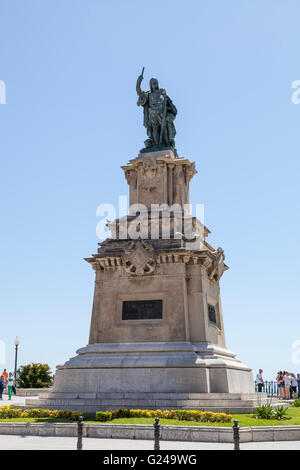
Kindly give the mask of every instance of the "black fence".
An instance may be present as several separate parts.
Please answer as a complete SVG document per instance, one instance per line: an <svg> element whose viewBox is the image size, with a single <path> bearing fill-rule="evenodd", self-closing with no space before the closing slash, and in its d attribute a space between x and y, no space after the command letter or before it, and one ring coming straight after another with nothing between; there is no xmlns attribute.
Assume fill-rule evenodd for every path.
<svg viewBox="0 0 300 470"><path fill-rule="evenodd" d="M267 393L268 396L279 396L278 386L277 385L276 381L265 381L265 384L262 391L266 393ZM258 388L256 384L255 385L255 391L258 392Z"/></svg>
<svg viewBox="0 0 300 470"><path fill-rule="evenodd" d="M154 427L154 451L160 451L161 431L160 418L155 418ZM83 450L83 430L84 424L83 417L79 416L77 424L77 450L79 451ZM234 425L232 426L233 434L233 438L234 450L240 450L240 427L238 423L238 420L234 420Z"/></svg>

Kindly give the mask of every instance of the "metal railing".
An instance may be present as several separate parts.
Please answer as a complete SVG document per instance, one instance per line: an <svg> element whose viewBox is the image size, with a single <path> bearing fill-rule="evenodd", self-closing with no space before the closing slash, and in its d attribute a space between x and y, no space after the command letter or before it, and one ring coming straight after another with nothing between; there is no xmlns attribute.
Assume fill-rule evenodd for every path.
<svg viewBox="0 0 300 470"><path fill-rule="evenodd" d="M276 381L265 381L265 384L262 390L265 394L266 392L268 396L279 396L278 386L277 385ZM258 392L258 388L256 384L255 382L255 391Z"/></svg>
<svg viewBox="0 0 300 470"><path fill-rule="evenodd" d="M161 427L160 422L160 418L155 418L154 429L154 450L159 452L160 448L161 433L160 430ZM77 450L80 451L83 449L83 430L84 424L83 417L79 416L77 423ZM233 438L234 450L240 450L240 427L238 423L238 420L234 420L234 425L232 426L233 434Z"/></svg>

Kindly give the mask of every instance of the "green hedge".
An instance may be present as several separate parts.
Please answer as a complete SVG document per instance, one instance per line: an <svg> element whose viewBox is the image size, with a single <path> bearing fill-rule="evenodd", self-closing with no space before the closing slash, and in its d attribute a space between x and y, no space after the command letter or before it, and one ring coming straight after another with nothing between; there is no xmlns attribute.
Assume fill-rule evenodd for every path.
<svg viewBox="0 0 300 470"><path fill-rule="evenodd" d="M121 409L105 411L100 411L95 414L85 414L79 411L65 410L49 410L40 408L24 410L16 408L12 406L2 406L0 409L0 419L17 418L45 418L62 419L74 421L77 421L79 416L83 416L84 418L95 419L101 422L107 422L119 418L140 418L144 417L149 418L156 418L173 419L183 421L207 422L212 423L216 422L221 423L227 423L232 421L232 417L230 414L210 412L208 411L186 410L151 410L129 409Z"/></svg>
<svg viewBox="0 0 300 470"><path fill-rule="evenodd" d="M4 406L0 408L0 419L17 418L45 418L64 419L73 421L77 421L79 416L83 414L77 411L67 410L52 410L42 409L38 408L25 410L14 408L11 406Z"/></svg>
<svg viewBox="0 0 300 470"><path fill-rule="evenodd" d="M185 421L208 422L212 423L216 422L227 423L232 421L232 417L230 414L210 412L209 411L187 410L151 410L129 409L119 409L115 410L103 411L96 412L96 421L106 422L118 418L142 418L140 417L152 418L177 419L175 420Z"/></svg>

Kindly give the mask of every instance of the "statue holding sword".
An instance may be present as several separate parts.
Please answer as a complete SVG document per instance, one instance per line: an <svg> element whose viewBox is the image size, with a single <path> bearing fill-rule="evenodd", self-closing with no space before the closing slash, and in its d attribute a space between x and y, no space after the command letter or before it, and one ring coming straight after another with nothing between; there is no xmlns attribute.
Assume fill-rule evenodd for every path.
<svg viewBox="0 0 300 470"><path fill-rule="evenodd" d="M141 152L160 150L158 149L172 148L175 152L175 143L174 139L176 134L176 130L173 122L177 113L177 109L167 94L165 89L159 88L158 80L155 78L151 78L150 83L150 91L141 91L141 83L143 79L144 67L143 67L141 75L137 79L136 89L138 96L138 106L143 106L144 112L144 126L146 126L148 138L145 142L145 148Z"/></svg>

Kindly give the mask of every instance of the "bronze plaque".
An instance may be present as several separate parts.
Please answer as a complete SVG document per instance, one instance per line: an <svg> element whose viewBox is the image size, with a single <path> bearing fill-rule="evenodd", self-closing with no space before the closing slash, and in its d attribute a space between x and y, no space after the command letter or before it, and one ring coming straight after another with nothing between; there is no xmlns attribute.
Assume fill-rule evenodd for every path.
<svg viewBox="0 0 300 470"><path fill-rule="evenodd" d="M216 316L215 307L209 304L208 305L208 311L209 317L209 321L215 324L217 323L216 318Z"/></svg>
<svg viewBox="0 0 300 470"><path fill-rule="evenodd" d="M140 300L136 301L123 301L122 310L122 320L143 320L158 319L162 319L162 300Z"/></svg>

